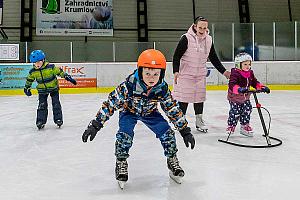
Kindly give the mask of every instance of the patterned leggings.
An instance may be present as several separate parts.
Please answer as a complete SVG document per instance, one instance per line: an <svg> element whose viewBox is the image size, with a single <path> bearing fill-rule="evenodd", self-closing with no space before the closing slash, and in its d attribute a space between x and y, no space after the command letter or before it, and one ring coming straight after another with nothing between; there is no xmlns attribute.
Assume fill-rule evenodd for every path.
<svg viewBox="0 0 300 200"><path fill-rule="evenodd" d="M240 124L243 125L249 124L250 120L250 115L252 111L252 106L250 100L248 100L243 103L240 104L240 103L229 102L230 106L228 121L228 126L236 126L238 122L239 120L240 122Z"/></svg>

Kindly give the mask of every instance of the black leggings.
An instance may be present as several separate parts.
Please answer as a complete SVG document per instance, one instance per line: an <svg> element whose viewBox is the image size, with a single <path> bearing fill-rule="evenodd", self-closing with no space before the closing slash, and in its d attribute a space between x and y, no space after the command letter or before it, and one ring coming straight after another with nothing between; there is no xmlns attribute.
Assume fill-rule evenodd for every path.
<svg viewBox="0 0 300 200"><path fill-rule="evenodd" d="M193 106L194 104L194 109L195 115L202 114L203 112L204 102L200 102L202 103L194 103ZM182 110L184 115L186 115L187 107L188 107L188 103L184 102L179 102L180 109Z"/></svg>

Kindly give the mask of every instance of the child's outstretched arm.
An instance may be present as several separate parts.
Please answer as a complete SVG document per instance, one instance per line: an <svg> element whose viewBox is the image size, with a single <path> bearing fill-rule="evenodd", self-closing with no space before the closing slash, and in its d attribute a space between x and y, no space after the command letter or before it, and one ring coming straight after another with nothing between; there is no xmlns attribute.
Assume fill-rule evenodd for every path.
<svg viewBox="0 0 300 200"><path fill-rule="evenodd" d="M270 89L266 86L259 82L254 75L253 73L253 78L254 76L253 80L254 80L252 85L251 86L255 88L257 90L264 92L268 94L270 93Z"/></svg>
<svg viewBox="0 0 300 200"><path fill-rule="evenodd" d="M187 121L182 111L180 110L178 102L172 98L171 93L169 89L168 91L160 101L160 104L162 109L165 113L166 115L178 130L180 130L187 126Z"/></svg>
<svg viewBox="0 0 300 200"><path fill-rule="evenodd" d="M61 68L54 66L53 71L54 69L54 74L61 77L62 78L66 78L64 79L70 82L74 85L78 84L76 83L78 82L74 79L68 74L64 72Z"/></svg>
<svg viewBox="0 0 300 200"><path fill-rule="evenodd" d="M77 85L77 81L70 76L71 75L65 74L65 78L64 76L65 80L66 80L70 82L74 85Z"/></svg>
<svg viewBox="0 0 300 200"><path fill-rule="evenodd" d="M179 107L179 105L177 101L172 98L170 90L168 90L166 94L164 96L160 101L160 103L161 107L167 116L178 130L183 138L186 147L189 147L189 143L191 145L191 149L193 149L195 145L195 140L192 134L191 135L191 130L188 126L187 127L188 123L183 113Z"/></svg>
<svg viewBox="0 0 300 200"><path fill-rule="evenodd" d="M109 120L109 119L114 113L117 110L124 106L125 101L128 95L128 90L125 83L121 83L115 90L110 93L107 100L103 102L102 106L99 110L97 114L95 119L91 120L87 128L84 132L82 136L82 140L83 142L87 142L87 141L90 136L90 141L92 141L96 135L98 131L102 128L105 122Z"/></svg>

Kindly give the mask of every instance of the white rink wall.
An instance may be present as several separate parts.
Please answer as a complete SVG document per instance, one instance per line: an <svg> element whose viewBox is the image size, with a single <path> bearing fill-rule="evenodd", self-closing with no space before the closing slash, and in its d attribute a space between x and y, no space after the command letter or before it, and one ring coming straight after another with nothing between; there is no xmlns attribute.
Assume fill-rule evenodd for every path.
<svg viewBox="0 0 300 200"><path fill-rule="evenodd" d="M78 87L84 87L88 88L99 87L97 88L106 87L114 87L124 81L126 77L136 69L136 62L117 62L112 63L53 63L57 66L60 67L78 81ZM252 68L257 78L261 83L271 85L300 85L300 61L257 61L252 63ZM0 64L0 81L2 88L8 88L12 89L23 88L28 72L32 67L32 65L28 63L19 63L13 64ZM207 63L208 72L207 75L207 85L227 85L228 80L213 67L211 63ZM165 79L169 85L173 85L172 63L168 61L166 75ZM234 66L233 62L223 62L224 66L229 70Z"/></svg>
<svg viewBox="0 0 300 200"><path fill-rule="evenodd" d="M287 85L288 84L300 84L300 61L286 61L266 62L258 61L252 63L252 68L256 76L259 81L265 84ZM102 63L97 66L97 87L107 87L116 86L124 80L136 67L136 63L132 62L133 63ZM207 85L224 85L228 83L225 77L219 73L212 65L213 64L209 63L207 65L209 73L207 77ZM172 67L172 63L168 62L167 65L166 79L167 83L171 85L173 82ZM224 62L223 65L229 70L235 65L231 62Z"/></svg>

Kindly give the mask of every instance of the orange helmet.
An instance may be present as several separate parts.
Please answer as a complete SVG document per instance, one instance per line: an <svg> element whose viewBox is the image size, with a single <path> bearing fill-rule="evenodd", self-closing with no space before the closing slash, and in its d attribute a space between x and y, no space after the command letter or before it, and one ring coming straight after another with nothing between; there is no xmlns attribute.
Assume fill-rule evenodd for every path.
<svg viewBox="0 0 300 200"><path fill-rule="evenodd" d="M137 64L138 68L143 68L143 67L161 69L166 69L166 59L164 55L159 51L154 49L148 49L144 51L140 54L140 55L138 59L138 63Z"/></svg>

